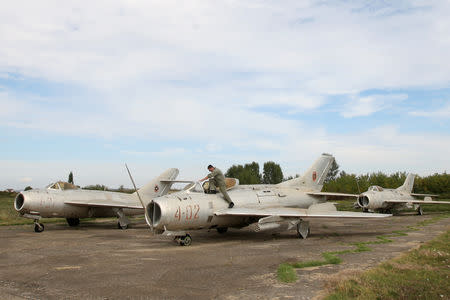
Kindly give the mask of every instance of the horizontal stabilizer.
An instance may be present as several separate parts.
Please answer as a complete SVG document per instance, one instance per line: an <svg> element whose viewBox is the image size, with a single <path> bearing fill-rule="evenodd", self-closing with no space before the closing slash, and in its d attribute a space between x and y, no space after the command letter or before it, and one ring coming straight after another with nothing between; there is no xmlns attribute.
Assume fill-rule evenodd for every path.
<svg viewBox="0 0 450 300"><path fill-rule="evenodd" d="M439 195L427 194L421 194L415 193L411 193L411 196L418 197L439 197Z"/></svg>

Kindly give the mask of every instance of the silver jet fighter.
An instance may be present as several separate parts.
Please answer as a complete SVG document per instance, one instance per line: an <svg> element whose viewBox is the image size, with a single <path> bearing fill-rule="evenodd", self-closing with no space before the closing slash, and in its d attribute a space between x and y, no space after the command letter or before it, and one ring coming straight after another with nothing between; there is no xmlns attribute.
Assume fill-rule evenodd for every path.
<svg viewBox="0 0 450 300"><path fill-rule="evenodd" d="M229 189L229 195L235 204L234 208L228 208L228 204L223 198L221 194L206 194L203 186L199 183L193 182L188 189L180 192L156 198L146 205L146 220L149 226L157 233L174 236L176 241L181 245L190 245L192 240L187 231L205 228L216 228L219 233L225 233L229 227L240 228L249 226L256 232L267 230L279 231L296 229L299 238L306 238L310 232L308 218L377 218L391 216L378 214L369 214L357 212L337 211L333 203L326 203L327 196L355 196L350 194L329 193L321 192L324 180L335 158L327 154L322 154L302 177L297 178L274 185L236 185Z"/></svg>
<svg viewBox="0 0 450 300"><path fill-rule="evenodd" d="M127 216L144 214L143 206L150 202L153 198L167 194L170 188L172 181L180 174L178 169L173 168L167 170L147 184L138 191L141 197L142 203L136 198L136 193L130 194L117 192L84 190L65 182L57 182L46 187L48 188L25 191L18 194L15 199L14 206L22 217L34 219L35 223L35 232L42 232L44 229L44 225L38 221L42 218L65 218L70 226L79 226L80 218L103 217L118 217L118 228L126 229L130 222Z"/></svg>
<svg viewBox="0 0 450 300"><path fill-rule="evenodd" d="M356 205L360 207L366 212L378 212L391 213L397 210L408 208L412 208L416 209L419 215L423 215L423 210L420 204L450 204L448 201L433 201L431 197L437 197L437 195L421 194L412 193L414 181L416 175L412 174L408 174L404 184L396 189L386 189L379 186L372 186L365 192L358 196ZM419 197L424 197L424 200L416 199Z"/></svg>

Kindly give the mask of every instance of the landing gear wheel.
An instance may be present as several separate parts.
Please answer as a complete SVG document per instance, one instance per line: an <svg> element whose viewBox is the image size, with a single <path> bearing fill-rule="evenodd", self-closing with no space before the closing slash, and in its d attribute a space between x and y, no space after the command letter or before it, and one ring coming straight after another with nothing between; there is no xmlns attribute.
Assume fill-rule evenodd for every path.
<svg viewBox="0 0 450 300"><path fill-rule="evenodd" d="M310 232L309 222L299 222L301 223L297 224L297 232L298 238L302 239L306 239L309 236Z"/></svg>
<svg viewBox="0 0 450 300"><path fill-rule="evenodd" d="M79 218L66 218L66 220L69 226L71 227L75 227L79 225L80 223L80 222Z"/></svg>
<svg viewBox="0 0 450 300"><path fill-rule="evenodd" d="M423 215L423 211L422 207L419 206L417 209L417 214L419 215Z"/></svg>
<svg viewBox="0 0 450 300"><path fill-rule="evenodd" d="M369 212L368 208L363 208L362 211L365 212Z"/></svg>
<svg viewBox="0 0 450 300"><path fill-rule="evenodd" d="M223 234L227 232L228 228L229 227L219 227L218 226L217 231L219 234Z"/></svg>
<svg viewBox="0 0 450 300"><path fill-rule="evenodd" d="M180 245L183 246L190 246L192 242L192 239L190 235L188 234L186 234L186 235L180 238Z"/></svg>
<svg viewBox="0 0 450 300"><path fill-rule="evenodd" d="M35 224L34 231L39 233L44 231L44 225L42 223L38 223L36 222Z"/></svg>
<svg viewBox="0 0 450 300"><path fill-rule="evenodd" d="M122 225L121 226L120 222L117 223L118 229L120 229L124 230L128 228L128 224Z"/></svg>

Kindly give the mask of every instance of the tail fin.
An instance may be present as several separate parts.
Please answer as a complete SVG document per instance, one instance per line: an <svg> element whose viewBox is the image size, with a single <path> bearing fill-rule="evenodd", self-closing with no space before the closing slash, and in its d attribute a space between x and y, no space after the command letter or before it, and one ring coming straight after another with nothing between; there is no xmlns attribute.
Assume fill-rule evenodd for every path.
<svg viewBox="0 0 450 300"><path fill-rule="evenodd" d="M417 175L409 173L403 185L397 188L397 190L406 192L410 193L412 192L415 178L415 176Z"/></svg>
<svg viewBox="0 0 450 300"><path fill-rule="evenodd" d="M321 191L325 179L331 167L334 160L333 156L329 154L322 154L305 173L301 177L293 179L280 183L279 186L292 187L301 187L306 190L311 191Z"/></svg>
<svg viewBox="0 0 450 300"><path fill-rule="evenodd" d="M175 168L170 168L138 190L139 194L142 198L144 202L148 202L157 197L162 196L168 193L171 186L171 183L166 182L176 179L179 173L179 170Z"/></svg>

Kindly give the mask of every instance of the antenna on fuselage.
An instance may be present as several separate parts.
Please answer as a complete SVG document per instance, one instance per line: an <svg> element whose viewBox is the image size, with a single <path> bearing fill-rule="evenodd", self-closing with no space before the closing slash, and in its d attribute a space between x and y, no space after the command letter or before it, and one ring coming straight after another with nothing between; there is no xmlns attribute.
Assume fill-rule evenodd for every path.
<svg viewBox="0 0 450 300"><path fill-rule="evenodd" d="M134 180L128 167L127 164L125 164L126 168L132 183L139 200L144 210L144 214L146 215L147 214L144 202L143 201L141 198L136 186ZM153 232L153 225L151 224L150 227ZM149 222L151 223L153 222Z"/></svg>

